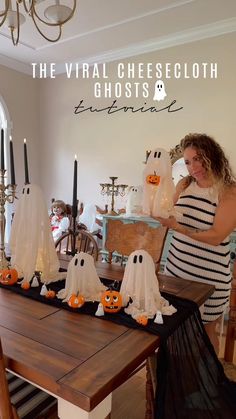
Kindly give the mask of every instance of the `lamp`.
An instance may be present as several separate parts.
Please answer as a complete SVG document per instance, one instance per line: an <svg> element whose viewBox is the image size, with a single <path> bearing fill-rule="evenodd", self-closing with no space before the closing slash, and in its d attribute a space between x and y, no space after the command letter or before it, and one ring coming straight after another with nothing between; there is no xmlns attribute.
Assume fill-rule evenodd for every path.
<svg viewBox="0 0 236 419"><path fill-rule="evenodd" d="M62 32L62 26L72 18L74 14L76 7L77 0L73 0L73 8L60 4L60 0L54 0L55 4L48 6L44 11L44 17L42 17L37 9L39 4L47 0L5 0L5 10L0 10L0 28L5 22L10 30L12 41L15 46L18 44L19 40L20 31L20 27L26 20L24 15L20 11L20 6L22 6L21 10L25 11L31 18L37 30L43 38L50 42L56 42L60 39ZM58 34L55 39L50 38L43 33L39 26L41 24L51 27L58 27ZM14 10L12 5L14 2Z"/></svg>

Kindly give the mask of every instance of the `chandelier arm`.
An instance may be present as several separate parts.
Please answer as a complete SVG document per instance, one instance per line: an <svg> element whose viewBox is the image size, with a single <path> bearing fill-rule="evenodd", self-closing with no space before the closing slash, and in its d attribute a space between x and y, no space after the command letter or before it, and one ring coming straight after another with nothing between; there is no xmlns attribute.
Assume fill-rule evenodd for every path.
<svg viewBox="0 0 236 419"><path fill-rule="evenodd" d="M0 23L0 28L3 25L7 17L7 15L9 8L10 4L10 0L5 0L5 10L1 13L0 11L0 17L3 17L2 21Z"/></svg>
<svg viewBox="0 0 236 419"><path fill-rule="evenodd" d="M0 23L0 27L3 25L7 17L7 14L5 14L1 22ZM0 17L2 16L4 15L0 15Z"/></svg>
<svg viewBox="0 0 236 419"><path fill-rule="evenodd" d="M74 2L74 4L72 10L70 14L66 19L59 23L51 23L42 19L37 13L35 8L34 1L32 1L31 12L31 16L35 23L35 19L33 19L33 15L35 15L39 21L47 25L48 26L60 26L64 24L70 20L73 16L76 8L77 0L73 0ZM23 0L24 2L26 1L24 0Z"/></svg>
<svg viewBox="0 0 236 419"><path fill-rule="evenodd" d="M43 34L43 33L38 26L36 22L33 13L32 16L31 16L36 28L40 34L43 38L50 42L56 42L60 39L62 31L61 26L62 25L56 25L59 26L59 33L57 37L58 38L52 39L48 38L47 36Z"/></svg>
<svg viewBox="0 0 236 419"><path fill-rule="evenodd" d="M29 9L28 7L25 0L22 0L23 5L25 10L27 13L28 14L30 14L31 11L33 6L34 0L32 0L30 1L30 5Z"/></svg>
<svg viewBox="0 0 236 419"><path fill-rule="evenodd" d="M19 5L17 1L16 5L17 17L17 35L15 39L14 34L14 27L10 27L12 41L14 46L17 46L19 41L20 29L20 22L19 24L20 19L19 10Z"/></svg>

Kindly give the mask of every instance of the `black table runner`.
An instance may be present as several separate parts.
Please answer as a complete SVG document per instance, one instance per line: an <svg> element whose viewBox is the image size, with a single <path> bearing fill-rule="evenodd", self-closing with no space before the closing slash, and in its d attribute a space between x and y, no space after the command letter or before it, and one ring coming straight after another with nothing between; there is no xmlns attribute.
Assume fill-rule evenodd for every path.
<svg viewBox="0 0 236 419"><path fill-rule="evenodd" d="M122 310L117 314L106 313L100 318L133 328L137 328L160 336L160 345L157 357L157 367L156 371L158 387L156 395L155 419L236 419L236 383L230 382L224 373L223 368L216 355L213 347L205 331L197 304L193 302L162 292L163 297L167 299L178 311L171 316L163 316L164 322L163 326L156 324L150 319L147 326L140 325ZM7 286L0 284L1 287L35 300L74 312L94 316L98 306L97 302L86 303L79 309L73 309L67 304L56 298L50 299L40 295L41 286L27 290L22 289L18 284ZM57 292L65 287L65 279L48 285L47 288Z"/></svg>

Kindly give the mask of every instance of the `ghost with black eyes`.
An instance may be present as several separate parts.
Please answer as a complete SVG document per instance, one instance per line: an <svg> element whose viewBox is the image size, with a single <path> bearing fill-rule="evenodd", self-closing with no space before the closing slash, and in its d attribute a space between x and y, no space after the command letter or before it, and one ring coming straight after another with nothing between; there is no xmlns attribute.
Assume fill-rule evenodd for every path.
<svg viewBox="0 0 236 419"><path fill-rule="evenodd" d="M140 215L142 211L142 201L143 189L142 185L137 185L139 186L132 186L129 191L127 196L126 211L126 216L136 215Z"/></svg>
<svg viewBox="0 0 236 419"><path fill-rule="evenodd" d="M106 288L101 282L97 274L95 266L93 257L89 254L82 252L80 252L73 257L68 266L67 274L66 279L65 288L59 291L57 295L58 299L63 299L63 301L68 301L72 295L82 295L85 301L100 301L102 292L106 291Z"/></svg>
<svg viewBox="0 0 236 419"><path fill-rule="evenodd" d="M165 86L163 81L161 80L157 80L155 84L155 90L153 100L155 100L159 101L164 100L167 95L165 91Z"/></svg>
<svg viewBox="0 0 236 419"><path fill-rule="evenodd" d="M122 297L123 307L128 306L123 310L138 322L140 316L145 316L149 319L153 319L157 312L159 311L164 314L169 315L173 314L176 310L171 306L169 305L168 301L163 298L160 293L158 280L155 271L155 265L152 258L149 253L144 250L136 250L130 254L125 270L120 291Z"/></svg>
<svg viewBox="0 0 236 419"><path fill-rule="evenodd" d="M173 199L175 191L175 187L172 178L172 168L169 153L163 149L157 148L152 150L148 158L146 166L143 172L143 201L142 203L143 213L150 216L167 218L170 216L175 214L174 209Z"/></svg>
<svg viewBox="0 0 236 419"><path fill-rule="evenodd" d="M46 203L44 199L43 194L39 186L31 184L28 184L23 187L22 193L18 201L11 228L10 242L11 254L11 266L17 270L19 278L23 278L23 282L30 282L34 275L35 271L41 271L41 281L47 283L55 281L62 278L62 274L59 271L59 263L52 236Z"/></svg>

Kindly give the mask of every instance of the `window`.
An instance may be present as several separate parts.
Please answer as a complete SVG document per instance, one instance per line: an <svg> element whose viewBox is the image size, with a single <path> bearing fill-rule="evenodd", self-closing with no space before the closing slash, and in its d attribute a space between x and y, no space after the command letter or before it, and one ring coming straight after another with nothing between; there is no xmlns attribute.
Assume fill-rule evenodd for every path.
<svg viewBox="0 0 236 419"><path fill-rule="evenodd" d="M5 170L6 168L5 177L5 185L9 184L10 182L10 176L8 168L9 168L8 159L9 161L9 136L11 132L12 125L10 119L9 113L5 102L1 95L0 96L0 127L4 129L4 139L5 163ZM6 220L5 229L5 243L6 249L5 249L7 254L9 253L8 246L6 243L8 243L9 239L10 231L11 219L11 215L13 211L14 213L13 205L15 204L10 204L6 201L5 208L5 216ZM8 193L8 189L4 192Z"/></svg>

